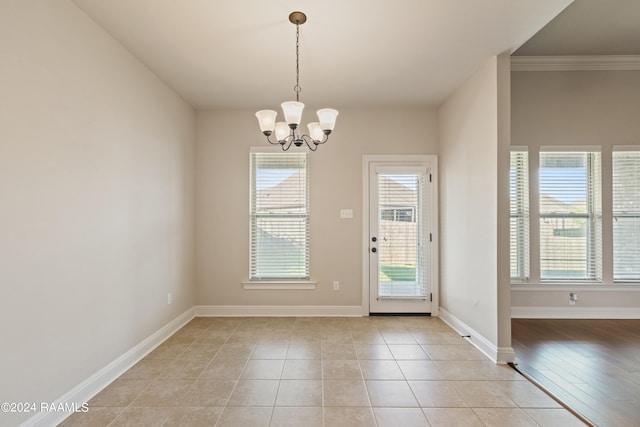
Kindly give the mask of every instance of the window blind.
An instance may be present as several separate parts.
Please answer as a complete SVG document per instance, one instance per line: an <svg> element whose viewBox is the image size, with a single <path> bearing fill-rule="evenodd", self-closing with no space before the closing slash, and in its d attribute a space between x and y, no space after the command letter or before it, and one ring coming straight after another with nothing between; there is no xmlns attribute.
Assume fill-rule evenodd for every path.
<svg viewBox="0 0 640 427"><path fill-rule="evenodd" d="M250 279L309 279L309 189L306 153L251 152L250 249Z"/></svg>
<svg viewBox="0 0 640 427"><path fill-rule="evenodd" d="M636 281L640 279L640 151L620 151L615 148L612 154L613 208L613 269L614 281Z"/></svg>
<svg viewBox="0 0 640 427"><path fill-rule="evenodd" d="M513 149L511 153L510 166L510 262L511 280L516 281L526 281L529 277L529 180L528 151L519 149Z"/></svg>
<svg viewBox="0 0 640 427"><path fill-rule="evenodd" d="M424 172L414 173L382 172L378 171L378 210L379 214L378 227L379 297L426 297L429 291L426 235L424 227L425 221L424 215L425 183L427 176Z"/></svg>
<svg viewBox="0 0 640 427"><path fill-rule="evenodd" d="M546 152L541 150L540 155L539 181L540 213L540 267L541 279L578 279L600 281L602 277L602 233L601 190L601 161L599 152Z"/></svg>

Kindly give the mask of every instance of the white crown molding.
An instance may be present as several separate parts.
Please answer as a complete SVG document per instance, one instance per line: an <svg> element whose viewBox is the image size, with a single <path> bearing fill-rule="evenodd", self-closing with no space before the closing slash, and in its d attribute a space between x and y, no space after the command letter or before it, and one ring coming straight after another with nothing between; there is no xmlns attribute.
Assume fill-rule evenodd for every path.
<svg viewBox="0 0 640 427"><path fill-rule="evenodd" d="M362 317L362 306L261 306L211 305L206 306L195 306L195 312L196 316L203 317L250 317L254 316L265 317Z"/></svg>
<svg viewBox="0 0 640 427"><path fill-rule="evenodd" d="M569 307L511 307L511 318L552 319L640 319L640 307L578 307L573 306Z"/></svg>
<svg viewBox="0 0 640 427"><path fill-rule="evenodd" d="M87 402L153 350L195 317L195 309L192 307L142 341L125 353L101 369L52 403L56 406L71 407L75 404L77 407ZM52 426L57 425L73 413L66 412L53 412L41 412L22 423L20 427Z"/></svg>
<svg viewBox="0 0 640 427"><path fill-rule="evenodd" d="M585 55L581 56L511 56L511 71L521 72L534 71L635 71L640 70L640 55Z"/></svg>
<svg viewBox="0 0 640 427"><path fill-rule="evenodd" d="M485 337L442 307L440 307L440 311L439 318L461 335L466 337L469 342L477 348L491 360L498 364L515 363L515 352L512 347L498 347Z"/></svg>

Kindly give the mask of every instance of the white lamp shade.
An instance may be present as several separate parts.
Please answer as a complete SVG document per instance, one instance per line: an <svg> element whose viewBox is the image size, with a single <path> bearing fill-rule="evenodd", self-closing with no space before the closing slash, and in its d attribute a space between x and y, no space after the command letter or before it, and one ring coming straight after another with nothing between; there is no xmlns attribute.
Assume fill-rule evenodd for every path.
<svg viewBox="0 0 640 427"><path fill-rule="evenodd" d="M262 132L268 131L271 132L274 130L276 117L278 112L271 110L260 110L255 114L259 122L259 125Z"/></svg>
<svg viewBox="0 0 640 427"><path fill-rule="evenodd" d="M302 113L304 108L304 104L300 102L292 101L288 101L281 104L284 114L285 120L288 125L293 124L299 125L301 122Z"/></svg>
<svg viewBox="0 0 640 427"><path fill-rule="evenodd" d="M338 110L332 109L327 108L325 109L321 109L317 111L319 122L320 128L323 130L333 130L335 126L336 119L338 114Z"/></svg>
<svg viewBox="0 0 640 427"><path fill-rule="evenodd" d="M309 135L313 140L320 141L324 138L324 134L318 122L313 122L308 124Z"/></svg>
<svg viewBox="0 0 640 427"><path fill-rule="evenodd" d="M288 125L284 122L278 122L276 123L275 124L275 130L276 138L279 142L280 141L284 140L289 134L290 129L289 129Z"/></svg>

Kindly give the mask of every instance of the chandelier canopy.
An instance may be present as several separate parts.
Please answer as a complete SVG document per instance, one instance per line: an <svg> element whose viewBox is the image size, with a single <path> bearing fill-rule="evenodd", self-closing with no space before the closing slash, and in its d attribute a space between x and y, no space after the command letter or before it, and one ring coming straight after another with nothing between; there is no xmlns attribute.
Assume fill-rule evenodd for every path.
<svg viewBox="0 0 640 427"><path fill-rule="evenodd" d="M296 26L296 82L294 89L296 96L296 101L288 101L281 104L285 122L276 122L277 112L273 110L260 110L256 114L262 133L266 136L269 143L282 146L283 151L287 151L292 145L299 147L305 143L310 150L315 151L319 145L325 143L335 126L338 111L330 108L321 109L317 111L318 121L307 124L308 134L301 134L299 128L301 121L304 105L299 99L301 88L299 81L299 26L306 22L306 15L298 10L289 14L289 21ZM270 138L275 133L275 142Z"/></svg>

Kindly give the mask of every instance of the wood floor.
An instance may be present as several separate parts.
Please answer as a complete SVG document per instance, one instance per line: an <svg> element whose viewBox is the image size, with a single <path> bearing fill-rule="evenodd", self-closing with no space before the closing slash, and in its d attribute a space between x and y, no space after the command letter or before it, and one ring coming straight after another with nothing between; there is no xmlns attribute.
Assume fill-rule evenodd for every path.
<svg viewBox="0 0 640 427"><path fill-rule="evenodd" d="M512 344L516 354L517 368L536 382L570 408L597 426L615 427L640 426L640 320L585 320L563 319L512 319Z"/></svg>

